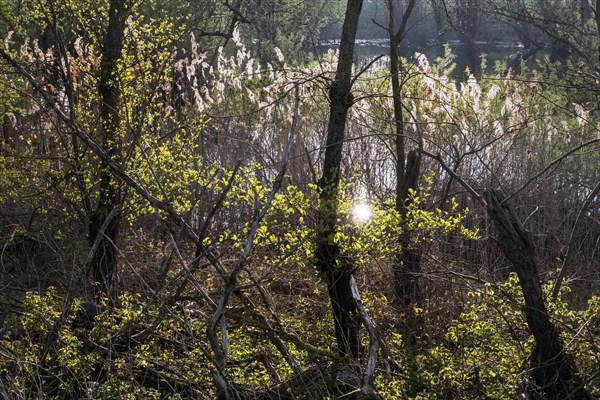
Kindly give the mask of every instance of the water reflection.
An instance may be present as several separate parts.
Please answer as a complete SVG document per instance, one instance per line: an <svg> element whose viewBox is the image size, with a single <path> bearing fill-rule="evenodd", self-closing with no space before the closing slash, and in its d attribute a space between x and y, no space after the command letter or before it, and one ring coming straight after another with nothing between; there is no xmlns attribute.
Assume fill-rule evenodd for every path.
<svg viewBox="0 0 600 400"><path fill-rule="evenodd" d="M406 45L400 47L400 55L410 60L414 60L415 53L423 53L432 61L444 55L445 46L449 47L454 57L453 61L456 65L454 76L462 80L466 78L465 70L478 75L482 72L489 73L504 72L495 70L497 61L514 66L515 60L518 61L523 53L529 54L521 43L517 41L473 41L468 43L458 40L450 40L443 43L429 43L424 47ZM383 55L373 67L387 66L389 61L389 39L385 38L378 39L357 39L355 47L355 62L359 65L366 65L376 57ZM337 49L339 40L327 40L320 43L317 49L321 55L332 49ZM482 56L486 56L486 71L480 71Z"/></svg>

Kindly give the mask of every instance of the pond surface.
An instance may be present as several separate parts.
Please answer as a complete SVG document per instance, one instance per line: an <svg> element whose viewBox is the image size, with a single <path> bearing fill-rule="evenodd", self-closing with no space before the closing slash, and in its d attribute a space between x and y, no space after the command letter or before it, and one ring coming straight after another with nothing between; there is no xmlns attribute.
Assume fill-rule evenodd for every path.
<svg viewBox="0 0 600 400"><path fill-rule="evenodd" d="M455 57L454 61L456 64L455 75L460 78L464 78L464 72L467 67L472 71L480 72L481 56L485 56L486 62L485 73L503 73L506 66L518 59L519 55L524 54L526 49L520 42L494 42L476 41L471 45L455 40L440 44L432 43L426 47L406 46L401 46L400 54L410 60L414 60L415 53L422 53L426 55L431 64L444 53L444 46L448 46ZM383 55L377 65L387 65L389 50L389 39L383 38L379 39L357 39L355 47L355 63L365 65L376 57ZM337 49L340 40L327 40L320 43L318 47L320 54L324 54L330 49ZM503 71L497 71L496 65L497 61L504 62ZM542 55L543 51L538 53Z"/></svg>

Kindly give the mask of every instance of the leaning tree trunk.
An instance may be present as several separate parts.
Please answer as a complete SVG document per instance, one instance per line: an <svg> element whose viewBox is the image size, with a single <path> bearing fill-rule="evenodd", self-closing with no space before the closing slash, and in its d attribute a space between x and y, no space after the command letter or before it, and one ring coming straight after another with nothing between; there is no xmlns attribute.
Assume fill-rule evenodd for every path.
<svg viewBox="0 0 600 400"><path fill-rule="evenodd" d="M353 272L352 264L341 256L339 247L334 241L338 214L337 207L340 178L340 171L347 114L353 103L351 92L354 43L363 0L348 0L341 36L338 64L335 79L329 91L330 105L330 114L323 171L319 184L320 189L316 259L316 268L326 281L334 318L336 337L339 352L342 357L356 358L359 353L359 326L358 311L354 302L350 285Z"/></svg>
<svg viewBox="0 0 600 400"><path fill-rule="evenodd" d="M516 218L512 209L495 190L485 190L484 195L487 205L487 213L498 229L497 243L504 254L509 260L518 276L525 300L525 313L528 326L535 339L535 348L532 358L532 376L536 384L541 387L549 400L562 400L566 399L583 400L594 399L585 389L579 377L575 363L566 355L556 329L549 317L543 298L541 286L534 257L534 250L530 235Z"/></svg>
<svg viewBox="0 0 600 400"><path fill-rule="evenodd" d="M120 220L120 195L118 185L107 164L102 162L100 179L98 204L90 217L89 232L89 240L92 247L91 270L91 277L97 284L98 290L105 294L111 294L115 287L117 263L117 252L115 246L119 230ZM111 159L119 162L119 132L121 124L119 112L120 92L117 81L118 67L124 43L124 33L127 11L124 0L111 0L109 8L109 20L103 43L99 74L98 89L102 103L100 112L101 132L103 146Z"/></svg>

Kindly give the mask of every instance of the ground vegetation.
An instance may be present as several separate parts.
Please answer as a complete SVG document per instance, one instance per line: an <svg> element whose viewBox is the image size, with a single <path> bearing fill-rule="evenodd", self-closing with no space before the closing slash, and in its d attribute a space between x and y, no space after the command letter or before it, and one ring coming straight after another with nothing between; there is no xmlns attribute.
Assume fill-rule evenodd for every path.
<svg viewBox="0 0 600 400"><path fill-rule="evenodd" d="M204 2L107 0L79 2L62 1L0 3L0 28L5 29L0 54L0 397L10 399L108 398L271 399L458 399L481 398L590 399L600 397L600 223L600 122L598 112L598 36L593 4L584 1L560 14L549 14L549 2L522 2L527 12L515 12L515 2L457 2L383 1L371 23L389 37L388 55L355 64L356 35L373 2L217 1ZM418 52L406 55L400 49L426 15L468 43L492 16L516 31L529 30L531 43L551 37L558 55L515 64L498 60L490 74L485 57L477 58L478 68L464 67L448 47L435 59ZM316 54L312 36L339 19L342 31L339 50ZM586 32L585 40L574 41L568 23ZM302 26L293 26L297 15L304 17Z"/></svg>

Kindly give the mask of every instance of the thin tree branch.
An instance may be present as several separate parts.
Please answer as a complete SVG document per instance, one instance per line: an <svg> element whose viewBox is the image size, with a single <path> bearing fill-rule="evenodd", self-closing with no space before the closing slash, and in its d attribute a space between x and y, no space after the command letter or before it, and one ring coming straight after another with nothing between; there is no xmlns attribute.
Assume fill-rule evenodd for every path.
<svg viewBox="0 0 600 400"><path fill-rule="evenodd" d="M442 167L449 175L463 186L473 197L479 204L485 207L486 203L482 196L476 191L459 175L454 172L443 160L440 154L435 155L426 151L422 149L417 150L423 154L437 161Z"/></svg>
<svg viewBox="0 0 600 400"><path fill-rule="evenodd" d="M281 187L286 173L290 155L293 147L296 126L297 122L299 99L299 86L296 84L296 92L295 105L288 143L282 164L278 174L275 179L271 190L264 205L260 207L258 195L255 191L254 212L254 216L249 228L248 238L244 249L233 270L227 279L227 283L220 301L207 327L206 333L217 362L217 372L215 376L215 382L223 392L226 397L231 398L232 392L223 372L227 362L227 337L225 313L229 299L236 289L239 276L243 269L251 252L258 227L269 209L276 195ZM216 333L216 325L221 323L222 338L220 346Z"/></svg>
<svg viewBox="0 0 600 400"><path fill-rule="evenodd" d="M600 191L600 182L598 182L579 211L570 235L567 251L553 287L551 299L554 303L557 300L564 276L565 276L567 270L571 263L575 249L575 234L576 234L582 218L589 208L594 199Z"/></svg>
<svg viewBox="0 0 600 400"><path fill-rule="evenodd" d="M154 207L163 211L191 238L197 241L197 236L192 229L172 206L166 202L154 197L145 187L138 183L126 172L122 166L111 158L104 149L91 138L73 121L61 110L51 96L37 81L37 80L15 61L13 57L0 47L0 56L30 83L35 90L39 93L53 110L57 117L65 123L74 135L81 139L83 143L99 157L110 169L113 173L134 190Z"/></svg>
<svg viewBox="0 0 600 400"><path fill-rule="evenodd" d="M545 173L554 166L561 163L569 156L574 153L581 149L596 143L600 143L600 137L581 144L573 148L556 159L550 163L543 169L538 173L532 177L524 184L518 189L506 198L504 201L508 201L519 193Z"/></svg>
<svg viewBox="0 0 600 400"><path fill-rule="evenodd" d="M352 80L352 86L356 80L364 73L369 70L371 66L384 56L385 55L381 54L372 59L372 60L357 73Z"/></svg>

